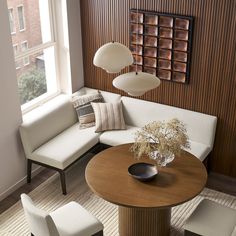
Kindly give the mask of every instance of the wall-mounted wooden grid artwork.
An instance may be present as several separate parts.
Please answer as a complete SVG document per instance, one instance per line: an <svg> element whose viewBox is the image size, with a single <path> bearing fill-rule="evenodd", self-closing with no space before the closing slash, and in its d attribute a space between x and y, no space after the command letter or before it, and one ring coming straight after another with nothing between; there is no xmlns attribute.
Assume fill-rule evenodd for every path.
<svg viewBox="0 0 236 236"><path fill-rule="evenodd" d="M139 10L137 14L137 9L130 9L130 48L134 57L134 64L130 66L130 71L135 71L137 63L137 70L142 71L156 75L161 79L175 82L186 83L189 81L190 69L192 38L193 21L193 17L169 14L157 13L158 12L143 11Z"/></svg>

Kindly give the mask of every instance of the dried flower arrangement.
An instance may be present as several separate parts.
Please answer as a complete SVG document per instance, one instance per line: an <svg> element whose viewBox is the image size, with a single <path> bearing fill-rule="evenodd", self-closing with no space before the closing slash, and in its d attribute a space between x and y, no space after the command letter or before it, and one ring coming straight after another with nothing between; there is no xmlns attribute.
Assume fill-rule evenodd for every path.
<svg viewBox="0 0 236 236"><path fill-rule="evenodd" d="M167 122L161 121L155 121L148 124L144 126L141 130L136 132L135 137L135 142L131 147L131 151L134 152L135 157L139 159L144 155L148 156L149 158L154 159L157 163L157 165L164 166L173 160L175 155L179 154L183 148L190 148L189 140L186 129L184 123L175 118Z"/></svg>

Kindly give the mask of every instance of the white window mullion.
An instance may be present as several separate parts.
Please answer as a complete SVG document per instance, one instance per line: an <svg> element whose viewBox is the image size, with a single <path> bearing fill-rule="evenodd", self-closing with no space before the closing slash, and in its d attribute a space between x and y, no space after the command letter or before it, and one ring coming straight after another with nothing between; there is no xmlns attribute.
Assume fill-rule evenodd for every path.
<svg viewBox="0 0 236 236"><path fill-rule="evenodd" d="M50 14L49 17L51 29L51 41L54 42L56 41L55 34L56 36L56 21L54 9L55 9L55 5L54 1L52 1L50 0L49 3L49 10Z"/></svg>

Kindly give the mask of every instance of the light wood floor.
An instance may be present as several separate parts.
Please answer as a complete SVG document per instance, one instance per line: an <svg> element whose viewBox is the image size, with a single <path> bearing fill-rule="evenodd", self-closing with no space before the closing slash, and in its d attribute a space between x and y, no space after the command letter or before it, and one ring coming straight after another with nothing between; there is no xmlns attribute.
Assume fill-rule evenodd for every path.
<svg viewBox="0 0 236 236"><path fill-rule="evenodd" d="M0 214L7 210L9 208L17 202L20 198L20 194L23 193L28 193L34 189L49 178L51 176L55 173L55 171L47 169L45 169L36 176L32 178L31 184L25 184L10 195L6 198L0 202ZM236 196L236 178L231 178L226 176L211 172L210 174L209 172L208 178L207 187L218 191L230 194Z"/></svg>

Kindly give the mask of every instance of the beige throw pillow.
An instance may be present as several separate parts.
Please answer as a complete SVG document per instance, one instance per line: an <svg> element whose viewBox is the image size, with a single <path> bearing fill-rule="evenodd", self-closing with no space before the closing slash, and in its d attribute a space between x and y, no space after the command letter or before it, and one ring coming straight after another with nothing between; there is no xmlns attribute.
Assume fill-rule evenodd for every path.
<svg viewBox="0 0 236 236"><path fill-rule="evenodd" d="M115 130L126 129L126 127L123 116L122 105L121 103L95 103L91 102L95 115L95 132L99 132L109 130Z"/></svg>

